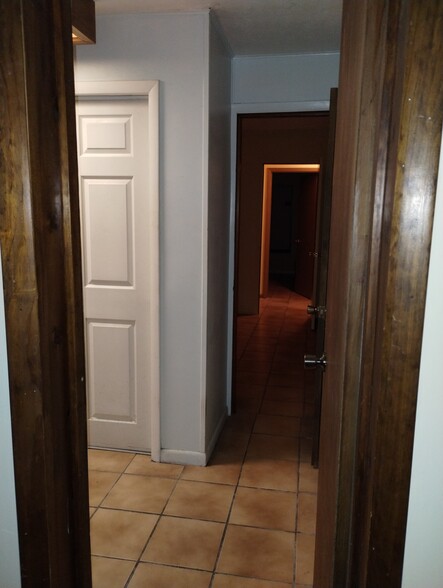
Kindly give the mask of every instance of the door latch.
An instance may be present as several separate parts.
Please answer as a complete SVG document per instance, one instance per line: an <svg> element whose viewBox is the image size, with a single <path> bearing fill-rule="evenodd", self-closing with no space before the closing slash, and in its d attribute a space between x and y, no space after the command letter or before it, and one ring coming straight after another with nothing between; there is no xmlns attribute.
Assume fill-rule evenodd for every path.
<svg viewBox="0 0 443 588"><path fill-rule="evenodd" d="M326 307L324 306L320 306L308 305L307 308L307 314L318 317L318 318L325 319L326 315Z"/></svg>
<svg viewBox="0 0 443 588"><path fill-rule="evenodd" d="M315 355L305 354L304 357L304 369L315 369L319 367L324 371L327 365L327 359L325 353L324 353L319 357Z"/></svg>

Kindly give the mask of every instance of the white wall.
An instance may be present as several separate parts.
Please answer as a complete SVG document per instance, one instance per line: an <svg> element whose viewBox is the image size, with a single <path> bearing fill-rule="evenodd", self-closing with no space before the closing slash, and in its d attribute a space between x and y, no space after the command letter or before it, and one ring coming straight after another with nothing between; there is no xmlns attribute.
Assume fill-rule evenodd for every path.
<svg viewBox="0 0 443 588"><path fill-rule="evenodd" d="M1 588L17 588L21 587L18 539L15 488L13 462L9 389L6 340L3 291L2 270L0 265L0 462L1 466L0 485L0 584Z"/></svg>
<svg viewBox="0 0 443 588"><path fill-rule="evenodd" d="M205 393L205 359L201 351L206 348L206 323L204 295L206 275L206 166L207 157L206 140L208 112L207 105L208 83L208 40L209 12L201 13L111 15L97 17L97 45L77 48L75 73L77 81L108 80L160 80L160 331L161 447L166 450L186 452L185 460L200 462L203 458L202 409Z"/></svg>
<svg viewBox="0 0 443 588"><path fill-rule="evenodd" d="M288 107L301 103L315 103L329 101L330 87L337 87L338 81L339 53L329 53L327 54L313 54L274 56L236 57L233 61L233 77L232 100L233 105L249 105L253 112L260 111L259 105L267 105L265 112L269 112L270 105L274 104L275 111L287 111Z"/></svg>
<svg viewBox="0 0 443 588"><path fill-rule="evenodd" d="M415 588L422 586L429 588L441 588L443 584L443 559L442 555L443 535L443 429L441 422L443 413L443 373L442 369L443 333L443 308L441 299L443 291L443 274L442 270L443 248L443 149L440 158L439 176L430 263L418 396L410 493L402 588Z"/></svg>
<svg viewBox="0 0 443 588"><path fill-rule="evenodd" d="M209 83L208 204L207 317L207 333L206 422L206 432L205 449L210 453L225 418L227 399L227 366L231 359L227 354L228 320L229 221L230 217L230 112L231 90L231 58L229 50L215 21L211 18L209 42Z"/></svg>

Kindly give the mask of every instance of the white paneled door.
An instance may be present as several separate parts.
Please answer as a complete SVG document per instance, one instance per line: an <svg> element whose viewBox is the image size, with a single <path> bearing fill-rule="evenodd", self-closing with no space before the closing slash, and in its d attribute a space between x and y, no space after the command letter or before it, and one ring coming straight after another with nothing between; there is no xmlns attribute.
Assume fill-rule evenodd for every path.
<svg viewBox="0 0 443 588"><path fill-rule="evenodd" d="M125 98L83 98L77 100L77 121L83 268L84 306L87 362L88 418L89 445L93 447L147 451L151 449L150 372L153 367L150 331L151 301L150 267L149 142L149 105L147 97Z"/></svg>

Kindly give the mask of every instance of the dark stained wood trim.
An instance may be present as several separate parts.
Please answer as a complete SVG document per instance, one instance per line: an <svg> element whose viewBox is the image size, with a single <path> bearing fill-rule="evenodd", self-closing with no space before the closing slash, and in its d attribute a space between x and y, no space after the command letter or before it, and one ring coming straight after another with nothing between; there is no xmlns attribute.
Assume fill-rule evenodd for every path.
<svg viewBox="0 0 443 588"><path fill-rule="evenodd" d="M328 392L323 410L329 420L322 420L315 588L400 588L401 583L424 310L443 111L443 48L442 44L443 6L439 1L404 0L400 1L362 0L357 11L351 0L345 0L339 93L328 292L328 321L334 320L334 337L329 336L329 348L334 350L326 372Z"/></svg>
<svg viewBox="0 0 443 588"><path fill-rule="evenodd" d="M4 278L6 324L22 584L23 588L91 586L87 489L86 432L83 335L79 273L78 224L74 122L74 102L70 4L68 0L48 0L37 3L0 1L0 126L0 232Z"/></svg>
<svg viewBox="0 0 443 588"><path fill-rule="evenodd" d="M96 41L96 31L95 8L94 0L71 0L72 13L72 30L77 38L72 41L76 44L94 44Z"/></svg>
<svg viewBox="0 0 443 588"><path fill-rule="evenodd" d="M390 50L387 55L395 55L387 72L392 74L392 93L386 158L382 158L381 176L385 176L383 206L379 213L380 245L376 308L374 359L370 380L363 391L371 410L366 412L368 436L365 454L364 492L356 496L356 511L366 513L365 533L359 536L366 555L356 567L359 571L359 586L384 588L401 586L411 467L426 290L443 116L443 4L437 0L411 0L402 2L400 7L394 2L390 3L388 40L396 39L396 51Z"/></svg>

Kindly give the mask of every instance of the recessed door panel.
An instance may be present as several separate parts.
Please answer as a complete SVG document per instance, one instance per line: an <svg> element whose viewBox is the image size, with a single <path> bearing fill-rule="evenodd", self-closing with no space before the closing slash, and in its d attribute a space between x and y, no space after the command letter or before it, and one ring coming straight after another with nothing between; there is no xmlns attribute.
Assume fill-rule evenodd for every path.
<svg viewBox="0 0 443 588"><path fill-rule="evenodd" d="M88 368L89 376L89 418L102 421L113 420L123 422L135 422L135 329L133 323L114 323L89 321L87 327L88 355L90 359Z"/></svg>
<svg viewBox="0 0 443 588"><path fill-rule="evenodd" d="M89 155L106 154L110 155L127 154L131 154L131 142L132 116L125 117L117 116L112 117L106 116L100 117L84 115L80 120L79 135L80 155Z"/></svg>
<svg viewBox="0 0 443 588"><path fill-rule="evenodd" d="M127 286L133 286L133 238L134 232L132 211L133 207L133 184L132 179L124 178L120 179L106 178L95 179L83 178L82 192L83 196L83 216L85 247L87 254L85 261L85 286L100 284Z"/></svg>

